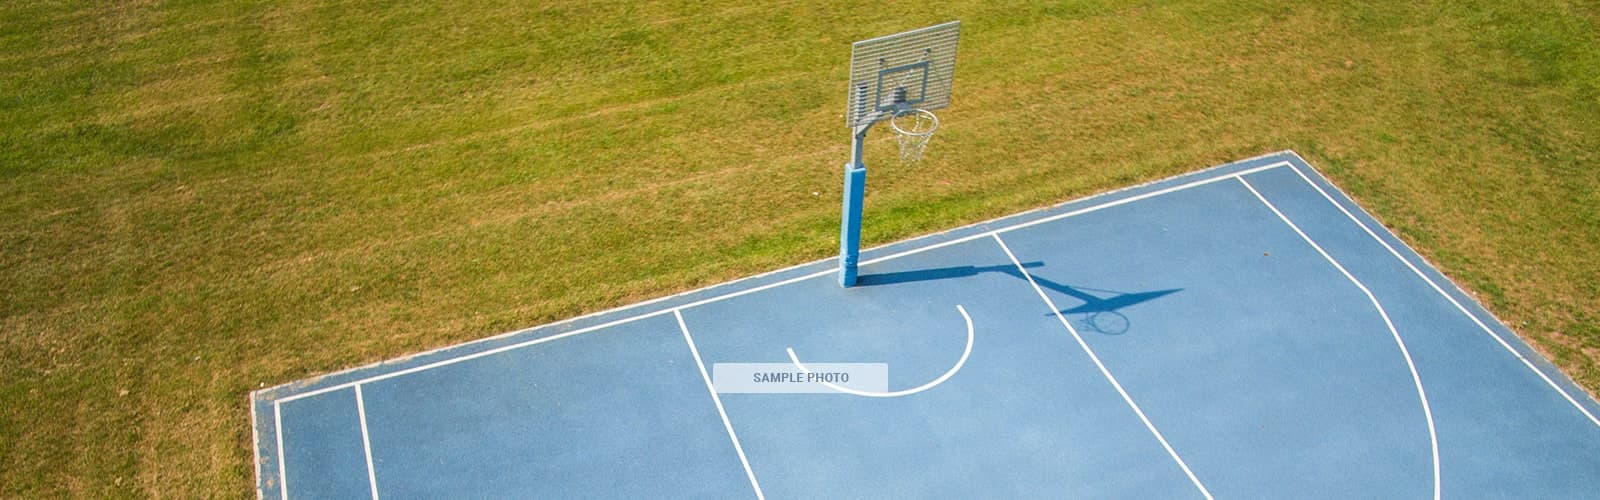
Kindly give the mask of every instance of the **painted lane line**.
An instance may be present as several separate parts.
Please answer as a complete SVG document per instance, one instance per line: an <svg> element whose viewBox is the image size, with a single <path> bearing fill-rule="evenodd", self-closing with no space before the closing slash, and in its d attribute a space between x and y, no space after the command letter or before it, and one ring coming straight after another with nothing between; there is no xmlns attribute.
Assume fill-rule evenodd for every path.
<svg viewBox="0 0 1600 500"><path fill-rule="evenodd" d="M1377 311L1391 334L1405 360L1416 389L1426 419L1431 451L1433 483L1433 499L1438 500L1441 494L1441 484L1438 443L1434 421L1426 394L1415 364L1403 340L1380 302L1370 290L1259 192L1241 176L1238 180L1282 221L1288 226L1353 284L1363 292Z"/></svg>
<svg viewBox="0 0 1600 500"><path fill-rule="evenodd" d="M275 401L273 405L274 413L275 436L278 454L278 473L280 496L281 500L287 500L288 496L288 490L287 471L285 467L285 458L286 452L284 448L283 441L282 416L281 403Z"/></svg>
<svg viewBox="0 0 1600 500"><path fill-rule="evenodd" d="M993 238L1042 300L1072 336L1105 378L1113 387L1165 450L1204 497L1210 500L1215 499L1212 495L1123 387L1111 373L1069 321L1061 314L1060 310L1037 283L997 232Z"/></svg>
<svg viewBox="0 0 1600 500"><path fill-rule="evenodd" d="M830 382L822 381L816 382L837 392L865 397L886 398L907 396L925 391L941 384L957 373L969 358L974 341L974 331L972 321L964 307L959 304L955 306L965 320L967 332L966 345L962 354L954 366L935 379L920 386L904 390L887 392L863 391L837 385ZM787 347L786 351L792 363L803 372L809 375L813 372L798 359L792 347Z"/></svg>
<svg viewBox="0 0 1600 500"><path fill-rule="evenodd" d="M679 309L671 309L686 342L696 363L697 367L708 390L723 424L728 434L746 475L758 500L766 499L728 416L708 373L683 317Z"/></svg>
<svg viewBox="0 0 1600 500"><path fill-rule="evenodd" d="M276 402L286 402L322 394L337 390L426 370L594 331L630 322L666 314L675 310L688 309L803 281L836 274L839 270L832 268L793 278L691 302L672 308L643 313L584 328L447 359L394 372L371 376L280 398ZM1089 213L1146 199L1280 167L1291 166L1286 160L1219 176L1194 181L997 229L907 250L893 254L862 261L859 265L864 266L993 236L1002 233ZM551 324L558 325L699 292L692 290L670 296L590 314ZM816 264L811 262L735 281L729 284L779 273ZM453 345L422 352L408 357L413 358L461 347ZM520 330L483 339L478 342L511 336L530 330ZM326 375L322 378L378 366L370 365ZM964 227L970 227L996 222L992 220L972 224ZM891 243L863 251L864 253L895 244ZM1013 214L1002 218L1015 217L1022 214Z"/></svg>
<svg viewBox="0 0 1600 500"><path fill-rule="evenodd" d="M367 473L371 494L372 500L379 500L378 490L375 478L374 465L371 448L363 393L361 385L355 385L355 392L364 454L365 456Z"/></svg>
<svg viewBox="0 0 1600 500"><path fill-rule="evenodd" d="M1453 296L1401 254L1385 240L1380 237L1368 226L1296 167L1290 167L1294 172L1348 218L1354 222L1367 234L1383 247L1481 329L1538 376L1597 427L1600 427L1600 420L1567 391L1558 384L1535 365L1501 336L1495 332Z"/></svg>

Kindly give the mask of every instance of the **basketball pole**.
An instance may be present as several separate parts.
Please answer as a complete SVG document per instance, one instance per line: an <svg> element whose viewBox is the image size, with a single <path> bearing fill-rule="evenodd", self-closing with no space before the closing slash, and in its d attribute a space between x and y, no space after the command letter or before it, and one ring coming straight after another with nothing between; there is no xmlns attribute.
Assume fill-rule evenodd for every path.
<svg viewBox="0 0 1600 500"><path fill-rule="evenodd" d="M852 161L845 165L843 189L839 264L840 272L839 279L841 286L847 288L855 285L858 277L857 272L861 227L861 221L867 172L863 161L863 151L866 134L875 120L856 128L852 141Z"/></svg>
<svg viewBox="0 0 1600 500"><path fill-rule="evenodd" d="M841 286L846 288L854 286L858 280L858 266L861 224L867 171L864 162L864 147L869 129L882 118L883 114L872 115L873 111L867 104L868 90L865 85L856 86L856 104L855 115L862 124L854 127L852 139L852 159L845 165L842 199L839 267L840 271L839 280ZM897 111L904 108L904 91L897 91L892 110Z"/></svg>

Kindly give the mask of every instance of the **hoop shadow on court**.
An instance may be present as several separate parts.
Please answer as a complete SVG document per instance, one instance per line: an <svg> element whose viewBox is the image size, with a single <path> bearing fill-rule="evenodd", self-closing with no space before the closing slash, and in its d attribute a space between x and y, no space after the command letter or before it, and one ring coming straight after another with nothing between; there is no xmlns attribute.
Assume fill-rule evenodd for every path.
<svg viewBox="0 0 1600 500"><path fill-rule="evenodd" d="M1157 299L1184 290L1180 288L1139 292L1124 292L1069 285L1056 282L1030 272L1025 276L1015 265L997 265L993 266L958 266L873 274L860 276L857 286L874 286L969 277L982 273L999 273L1025 280L1029 278L1043 288L1055 291L1081 301L1081 305L1058 311L1063 315L1084 315L1078 324L1092 331L1107 335L1120 335L1127 332L1131 326L1130 319L1120 309ZM1044 262L1035 261L1020 264L1025 269L1044 267Z"/></svg>

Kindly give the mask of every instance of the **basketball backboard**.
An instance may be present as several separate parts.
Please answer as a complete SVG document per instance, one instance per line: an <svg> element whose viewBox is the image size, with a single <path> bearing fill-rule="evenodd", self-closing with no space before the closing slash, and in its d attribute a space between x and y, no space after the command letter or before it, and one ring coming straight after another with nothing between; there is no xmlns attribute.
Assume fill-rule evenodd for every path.
<svg viewBox="0 0 1600 500"><path fill-rule="evenodd" d="M959 20L914 30L855 42L852 48L851 79L846 117L848 127L868 125L894 111L911 108L930 110L940 109L949 106L960 26Z"/></svg>

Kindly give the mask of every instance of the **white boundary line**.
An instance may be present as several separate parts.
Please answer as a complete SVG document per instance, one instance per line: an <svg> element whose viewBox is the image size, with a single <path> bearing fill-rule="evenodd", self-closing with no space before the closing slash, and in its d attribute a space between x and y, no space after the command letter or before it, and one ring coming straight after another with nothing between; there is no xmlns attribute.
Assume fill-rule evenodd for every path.
<svg viewBox="0 0 1600 500"><path fill-rule="evenodd" d="M1046 223L1065 218L1125 204L1149 198L1199 186L1223 181L1266 170L1293 165L1288 161L1281 161L1216 177L1196 181L1138 195L1098 205L1018 224L993 231L993 233L1002 233Z"/></svg>
<svg viewBox="0 0 1600 500"><path fill-rule="evenodd" d="M369 383L546 342L651 317L667 314L675 310L692 308L836 273L837 269L829 269L773 283L695 301L671 308L644 313L580 329L438 361L406 369L373 376L284 397L275 401L287 402L361 384ZM998 234L1093 212L1179 191L1227 180L1270 169L1292 165L1287 160L1210 178L1203 179L1021 223L1006 227L941 242L863 261L859 264L864 266L992 236ZM422 356L460 346L450 346L410 356ZM504 334L479 341L503 337L511 334ZM797 267L815 264L809 263Z"/></svg>
<svg viewBox="0 0 1600 500"><path fill-rule="evenodd" d="M717 411L728 434L736 452L758 500L766 500L750 465L713 384L681 313L680 309L674 308L672 312L695 361L698 369L715 405Z"/></svg>
<svg viewBox="0 0 1600 500"><path fill-rule="evenodd" d="M630 322L670 313L672 309L668 309L625 318L568 332L549 336L447 359L403 370L378 375L289 396L276 400L279 404L356 386L451 364L568 337Z"/></svg>
<svg viewBox="0 0 1600 500"><path fill-rule="evenodd" d="M1079 333L1061 313L1059 309L1026 270L1018 259L997 232L991 235L1039 296L1073 337L1082 349L1143 423L1199 491L1209 500L1214 498L1165 438L1087 344Z"/></svg>
<svg viewBox="0 0 1600 500"><path fill-rule="evenodd" d="M281 401L276 401L273 403L274 413L275 437L277 446L278 456L278 473L280 497L283 500L287 500L288 496L287 489L287 472L285 466L285 452L283 442L282 417Z"/></svg>
<svg viewBox="0 0 1600 500"><path fill-rule="evenodd" d="M373 500L379 500L379 496L375 478L374 463L372 456L370 441L363 395L362 389L359 384L354 387L361 433L363 449L365 457L367 472L371 494Z"/></svg>
<svg viewBox="0 0 1600 500"><path fill-rule="evenodd" d="M1438 284L1402 255L1392 246L1378 235L1369 227L1296 167L1290 166L1295 173L1347 217L1354 222L1367 234L1375 240L1396 258L1467 317L1481 329L1538 376L1596 426L1600 428L1600 420L1576 399L1517 350Z"/></svg>
<svg viewBox="0 0 1600 500"><path fill-rule="evenodd" d="M883 398L901 397L919 393L940 385L958 372L969 358L974 342L974 332L972 320L962 305L957 303L956 307L965 320L967 335L966 345L962 354L954 366L935 379L922 385L909 389L887 392L864 391L842 386L825 381L816 382L837 392L864 397ZM793 365L803 372L808 375L812 373L797 357L792 347L786 347L786 351Z"/></svg>
<svg viewBox="0 0 1600 500"><path fill-rule="evenodd" d="M259 447L260 439L258 414L256 409L257 401L252 397L248 397L248 403L251 426L251 435L253 448L252 453L252 460L255 476L258 480L255 486L257 500L262 500L264 496L264 492L259 482L259 478L261 478L261 466L262 464Z"/></svg>
<svg viewBox="0 0 1600 500"><path fill-rule="evenodd" d="M1259 192L1244 177L1239 177L1238 181L1318 253L1331 264L1366 296L1381 317L1403 356L1416 388L1426 421L1431 452L1433 481L1433 499L1438 500L1441 494L1441 485L1438 441L1431 409L1421 380L1414 362L1403 340L1380 302L1370 290Z"/></svg>

